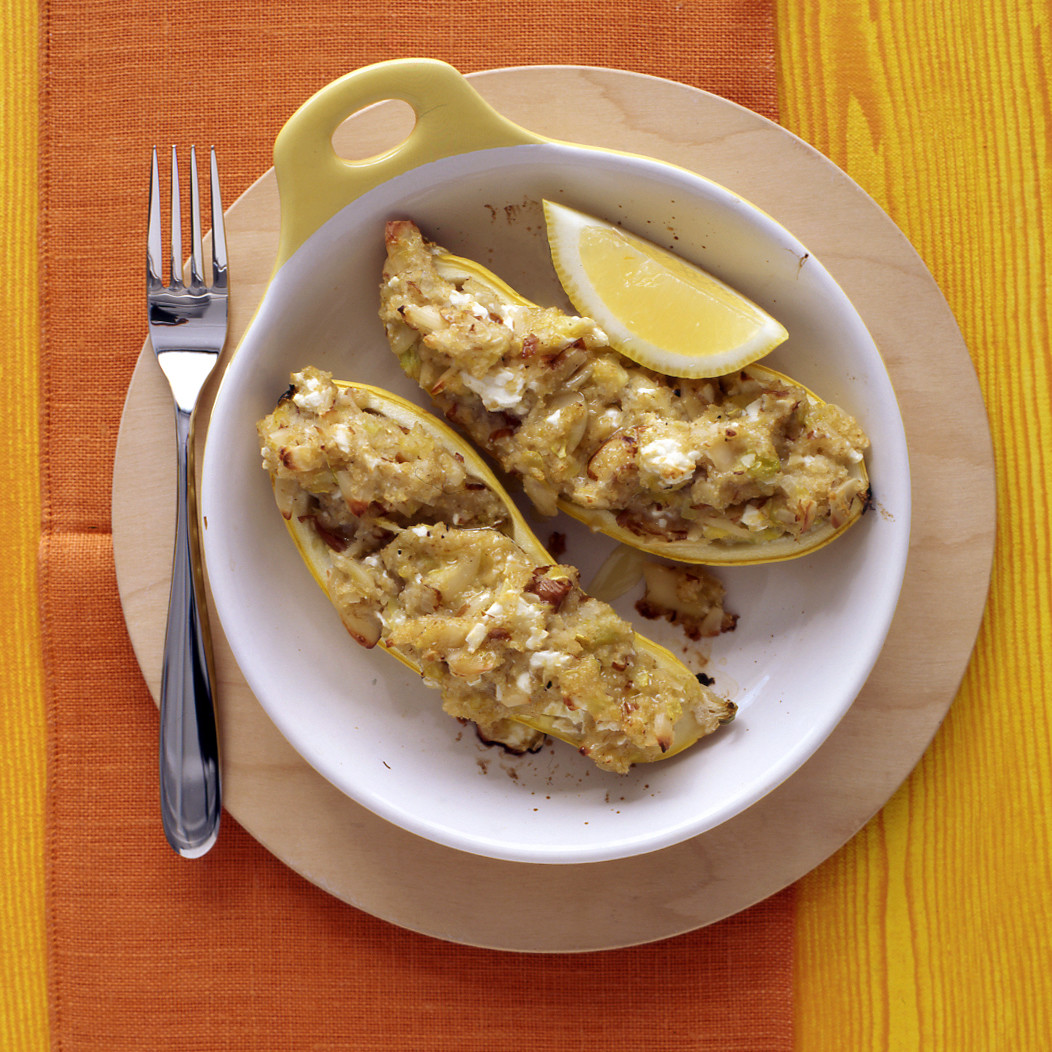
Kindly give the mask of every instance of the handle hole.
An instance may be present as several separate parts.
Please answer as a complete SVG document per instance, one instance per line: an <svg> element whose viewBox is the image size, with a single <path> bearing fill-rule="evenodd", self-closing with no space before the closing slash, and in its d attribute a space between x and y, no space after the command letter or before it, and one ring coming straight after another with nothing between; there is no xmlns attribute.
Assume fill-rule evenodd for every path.
<svg viewBox="0 0 1052 1052"><path fill-rule="evenodd" d="M408 138L416 125L416 115L412 107L402 100L389 99L356 112L339 125L332 137L333 148L337 156L349 162L364 162L401 146Z"/></svg>

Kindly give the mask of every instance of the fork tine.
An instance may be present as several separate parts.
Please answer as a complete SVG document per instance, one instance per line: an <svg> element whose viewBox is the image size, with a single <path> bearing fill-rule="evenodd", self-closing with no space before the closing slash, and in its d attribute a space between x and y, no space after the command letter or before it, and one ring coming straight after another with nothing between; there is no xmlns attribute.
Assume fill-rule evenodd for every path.
<svg viewBox="0 0 1052 1052"><path fill-rule="evenodd" d="M149 204L147 274L148 283L160 285L162 281L162 246L157 151L155 146L152 152Z"/></svg>
<svg viewBox="0 0 1052 1052"><path fill-rule="evenodd" d="M182 230L181 221L179 179L176 148L173 144L172 150L171 185L171 210L172 230L171 261L171 286L177 287L182 285Z"/></svg>
<svg viewBox="0 0 1052 1052"><path fill-rule="evenodd" d="M200 198L198 174L195 148L192 144L191 149L191 232L192 236L191 253L191 286L197 286L203 284L203 252L202 243Z"/></svg>
<svg viewBox="0 0 1052 1052"><path fill-rule="evenodd" d="M215 149L213 145L211 149L210 171L210 193L212 221L213 288L225 289L227 284L227 257L223 214Z"/></svg>

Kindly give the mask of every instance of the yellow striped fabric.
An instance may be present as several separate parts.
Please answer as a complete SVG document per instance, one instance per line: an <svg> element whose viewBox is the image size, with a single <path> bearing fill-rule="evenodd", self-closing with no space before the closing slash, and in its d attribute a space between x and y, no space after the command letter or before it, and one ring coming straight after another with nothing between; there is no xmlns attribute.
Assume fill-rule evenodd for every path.
<svg viewBox="0 0 1052 1052"><path fill-rule="evenodd" d="M0 1048L30 1052L48 1047L43 847L46 734L37 607L36 565L40 512L37 460L38 441L37 120L37 5L26 0L0 0L0 38L5 42L0 61L0 388L4 392L7 452L0 460L0 529L0 593L4 598L4 615L0 620L0 749L0 925Z"/></svg>
<svg viewBox="0 0 1052 1052"><path fill-rule="evenodd" d="M974 359L990 415L998 477L999 531L990 601L973 659L951 713L917 770L876 820L798 888L796 1046L803 1052L883 1049L978 1050L1047 1048L1052 1028L1052 874L1050 868L1052 777L1052 562L1049 551L1052 516L1052 366L1048 254L1052 239L1052 125L1049 100L1050 8L1044 0L951 0L945 3L865 3L860 0L779 0L778 23L782 122L844 168L883 205L917 248L946 295Z"/></svg>

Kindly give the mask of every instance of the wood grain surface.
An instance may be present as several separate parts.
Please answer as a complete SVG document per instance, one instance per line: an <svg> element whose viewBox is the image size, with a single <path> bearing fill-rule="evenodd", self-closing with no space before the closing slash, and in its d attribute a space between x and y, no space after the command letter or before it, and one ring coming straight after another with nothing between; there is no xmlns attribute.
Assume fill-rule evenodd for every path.
<svg viewBox="0 0 1052 1052"><path fill-rule="evenodd" d="M1050 8L1043 0L890 4L789 0L778 5L781 121L840 165L883 206L915 246L946 296L969 348L987 405L995 452L999 528L989 603L972 660L949 716L916 770L874 821L798 887L797 1046L807 1052L839 1052L843 1049L1033 1049L1049 1047L1052 943L1046 918L1052 913L1052 763L1049 699L1052 695L1052 555L1050 551L1052 436L1052 312L1047 279L1052 231L1052 118L1049 100ZM927 332L915 332L914 354L927 354Z"/></svg>
<svg viewBox="0 0 1052 1052"><path fill-rule="evenodd" d="M914 513L910 561L900 609L877 667L853 708L834 734L801 771L745 813L703 836L651 855L588 866L529 866L466 855L416 838L380 820L338 793L306 765L278 735L246 688L220 637L217 648L228 808L241 824L286 863L333 894L395 923L454 941L531 951L596 949L662 938L715 921L781 889L829 856L881 807L917 761L952 701L974 641L984 600L993 539L993 476L983 406L963 341L938 289L900 232L860 189L801 141L744 109L684 86L612 71L551 68L480 73L473 82L499 110L525 126L561 138L648 154L688 166L732 187L783 222L826 264L852 298L882 350L900 401L911 449ZM170 550L171 455L164 383L147 346L132 381L119 439L114 481L114 547L121 595L135 651L156 697ZM271 271L278 214L273 179L268 175L231 208L228 234L237 300L232 302L234 338L248 319ZM344 128L365 153L381 145L382 116L364 114ZM959 412L933 412L928 371L938 368ZM930 335L924 368L910 351L918 327ZM949 540L939 525L948 506L962 528ZM554 115L544 100L550 97L573 98L574 106ZM475 890L471 903L454 891L467 879ZM554 922L540 929L532 921L537 909ZM966 496L948 476L967 479ZM426 882L407 874L427 872Z"/></svg>

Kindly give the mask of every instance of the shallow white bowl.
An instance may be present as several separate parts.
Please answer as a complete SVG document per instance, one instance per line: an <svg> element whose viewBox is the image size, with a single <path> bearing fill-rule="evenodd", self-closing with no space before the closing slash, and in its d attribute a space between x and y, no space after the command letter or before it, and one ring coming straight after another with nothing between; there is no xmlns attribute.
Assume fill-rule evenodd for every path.
<svg viewBox="0 0 1052 1052"><path fill-rule="evenodd" d="M791 775L820 745L854 701L880 651L897 602L907 555L910 516L908 452L896 400L877 348L856 312L822 265L782 227L729 190L661 162L557 143L542 142L457 153L387 179L337 213L301 245L279 269L221 384L209 428L201 491L205 554L215 605L233 655L260 704L298 752L340 790L394 824L451 847L496 858L547 864L598 861L651 851L702 833L738 814ZM720 570L739 627L714 642L707 671L740 708L737 720L679 757L619 776L604 774L570 748L556 744L534 756L513 758L478 744L472 732L441 712L439 697L393 658L355 646L297 554L276 510L257 446L255 425L286 389L290 372L309 364L392 390L430 409L427 398L400 372L377 317L384 222L409 217L449 250L485 262L513 286L537 301L566 304L548 258L540 201L547 196L662 241L746 293L785 323L791 338L766 361L857 416L873 441L868 463L878 507L840 539L813 555L775 565ZM565 517L542 521L527 515L543 543L554 528L568 536L567 560L580 565L586 583L614 545ZM682 651L685 640L670 629L636 619L639 630ZM634 593L614 605L632 619Z"/></svg>

